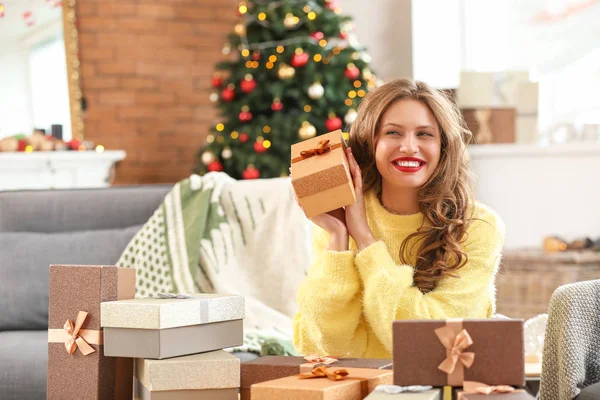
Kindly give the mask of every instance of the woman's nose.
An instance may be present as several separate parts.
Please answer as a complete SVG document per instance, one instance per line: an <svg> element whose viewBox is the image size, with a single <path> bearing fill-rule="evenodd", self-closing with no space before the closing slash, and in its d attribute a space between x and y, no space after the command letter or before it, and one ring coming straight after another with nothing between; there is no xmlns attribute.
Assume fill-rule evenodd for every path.
<svg viewBox="0 0 600 400"><path fill-rule="evenodd" d="M400 151L409 154L414 154L418 152L418 146L416 141L413 135L406 135L402 140L402 141L400 145Z"/></svg>

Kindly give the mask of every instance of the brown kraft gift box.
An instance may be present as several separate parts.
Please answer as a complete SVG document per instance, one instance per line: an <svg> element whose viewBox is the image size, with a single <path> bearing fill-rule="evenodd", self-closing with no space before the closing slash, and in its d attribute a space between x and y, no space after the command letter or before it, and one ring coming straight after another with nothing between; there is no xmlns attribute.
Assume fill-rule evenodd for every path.
<svg viewBox="0 0 600 400"><path fill-rule="evenodd" d="M344 371L348 374L344 380L334 380L324 377L313 379L302 379L299 374L255 384L251 386L251 396L253 400L362 400L379 385L392 384L392 371L385 370L358 368L340 368L331 366L321 367L326 368L328 373L334 373L338 371ZM303 373L309 375L311 373Z"/></svg>
<svg viewBox="0 0 600 400"><path fill-rule="evenodd" d="M315 357L271 356L264 356L256 359L241 363L241 400L250 400L250 388L253 384L290 376L302 373L309 373L313 368L324 364ZM337 361L328 365L329 368L358 368L381 369L391 370L391 360L387 359L345 358L339 358Z"/></svg>
<svg viewBox="0 0 600 400"><path fill-rule="evenodd" d="M496 320L465 320L397 321L393 322L393 336L394 384L402 386L419 385L444 386L462 386L462 381L474 381L492 385L502 385L523 386L525 382L523 333L523 320L494 319ZM446 335L448 348L458 350L461 354L450 374L440 369L452 364L449 355L451 351L446 348L438 335ZM465 331L472 340L472 344L460 346L465 340L456 343L456 339L464 338ZM468 359L472 357L472 364L467 368Z"/></svg>
<svg viewBox="0 0 600 400"><path fill-rule="evenodd" d="M341 130L337 130L291 145L291 163L292 185L304 212L309 218L355 203L354 185L347 157L345 152L346 146Z"/></svg>
<svg viewBox="0 0 600 400"><path fill-rule="evenodd" d="M453 399L458 400L532 400L535 398L532 396L523 389L516 389L511 386L504 385L490 386L480 382L464 382L464 387L455 389Z"/></svg>
<svg viewBox="0 0 600 400"><path fill-rule="evenodd" d="M114 399L132 399L133 377L133 359L105 357L103 354L102 335L100 324L100 302L131 298L135 297L135 270L110 266L50 265L50 271L48 361L47 399L109 400ZM74 350L71 355L67 349L68 345Z"/></svg>

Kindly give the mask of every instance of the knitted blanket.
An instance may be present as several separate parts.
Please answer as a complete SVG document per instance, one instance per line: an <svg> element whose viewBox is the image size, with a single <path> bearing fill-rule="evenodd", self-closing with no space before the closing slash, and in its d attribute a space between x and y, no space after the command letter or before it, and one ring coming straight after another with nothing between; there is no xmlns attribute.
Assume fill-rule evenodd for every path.
<svg viewBox="0 0 600 400"><path fill-rule="evenodd" d="M543 400L570 400L579 395L581 389L600 381L600 280L574 283L557 288L552 297L550 303L544 343L541 380L539 398Z"/></svg>
<svg viewBox="0 0 600 400"><path fill-rule="evenodd" d="M296 311L295 294L309 264L310 248L308 225L300 225L293 229L283 229L296 221L306 221L301 211L294 201L288 178L248 181L236 181L224 173L214 172L202 176L194 175L174 185L158 209L127 246L117 263L121 267L137 268L136 297L149 297L161 292L188 293L228 293L244 295L246 300L244 327L244 345L232 350L276 354L293 354L290 344L292 318ZM264 350L264 342L270 343L270 349Z"/></svg>

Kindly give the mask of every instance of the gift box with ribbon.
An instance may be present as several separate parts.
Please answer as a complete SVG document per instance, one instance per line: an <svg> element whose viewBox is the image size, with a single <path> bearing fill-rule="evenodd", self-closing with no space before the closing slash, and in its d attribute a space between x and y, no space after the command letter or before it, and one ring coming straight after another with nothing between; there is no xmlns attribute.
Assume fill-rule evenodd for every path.
<svg viewBox="0 0 600 400"><path fill-rule="evenodd" d="M237 400L240 381L240 362L238 358L222 350L162 360L146 359L135 359L135 399L148 400Z"/></svg>
<svg viewBox="0 0 600 400"><path fill-rule="evenodd" d="M455 399L458 400L532 400L535 398L532 396L523 389L519 389L506 385L501 385L491 386L480 382L470 381L465 381L462 390L457 389Z"/></svg>
<svg viewBox="0 0 600 400"><path fill-rule="evenodd" d="M131 399L133 382L133 363L132 359L106 357L103 350L103 334L100 324L100 309L102 301L134 298L135 292L135 270L108 266L50 265L48 337L48 356L47 399L96 399L100 400L121 399Z"/></svg>
<svg viewBox="0 0 600 400"><path fill-rule="evenodd" d="M394 384L402 386L414 385L451 386L463 386L464 381L484 382L489 385L504 385L523 386L525 382L524 359L523 320L496 319L492 320L464 320L456 319L444 321L394 321L393 329Z"/></svg>
<svg viewBox="0 0 600 400"><path fill-rule="evenodd" d="M346 358L327 356L310 355L305 357L279 356L267 356L241 363L241 400L250 400L250 388L253 384L290 376L302 373L309 373L314 367L325 365L332 368L358 368L381 369L391 370L392 361L384 359Z"/></svg>
<svg viewBox="0 0 600 400"><path fill-rule="evenodd" d="M323 365L313 368L312 371L255 384L251 386L251 394L252 400L278 400L285 399L290 400L299 399L342 400L362 400L379 385L392 384L392 371L386 370L359 368L342 368Z"/></svg>
<svg viewBox="0 0 600 400"><path fill-rule="evenodd" d="M243 341L243 321L245 310L244 296L235 295L205 294L187 295L159 294L159 298L144 298L102 303L101 323L104 329L104 353L109 356L161 359L217 350L241 345Z"/></svg>
<svg viewBox="0 0 600 400"><path fill-rule="evenodd" d="M345 151L346 145L341 130L337 130L298 143L291 146L291 167L292 185L305 214L309 218L352 204L356 201L353 181Z"/></svg>
<svg viewBox="0 0 600 400"><path fill-rule="evenodd" d="M376 387L374 391L365 398L365 400L453 400L450 398L444 398L443 396L442 389L429 386L408 386L404 387L393 385L381 385Z"/></svg>

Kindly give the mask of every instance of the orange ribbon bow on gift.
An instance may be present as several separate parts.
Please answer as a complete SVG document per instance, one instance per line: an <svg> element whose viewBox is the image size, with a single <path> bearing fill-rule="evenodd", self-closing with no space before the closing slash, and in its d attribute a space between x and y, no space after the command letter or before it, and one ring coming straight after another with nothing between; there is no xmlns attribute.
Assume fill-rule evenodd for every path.
<svg viewBox="0 0 600 400"><path fill-rule="evenodd" d="M311 157L315 155L320 155L325 153L331 150L332 149L329 145L330 140L321 140L320 142L319 140L317 147L316 147L312 149L302 151L300 154L303 158L306 158Z"/></svg>
<svg viewBox="0 0 600 400"><path fill-rule="evenodd" d="M78 348L85 356L96 351L79 335L79 332L83 323L87 317L88 313L83 311L80 311L76 320L75 327L69 318L65 323L63 328L67 333L69 337L65 342L65 348L69 354L73 354Z"/></svg>
<svg viewBox="0 0 600 400"><path fill-rule="evenodd" d="M335 381L345 380L349 374L346 369L341 369L335 370L331 372L328 371L326 366L320 366L314 368L311 373L305 374L300 374L298 378L303 379L326 378Z"/></svg>
<svg viewBox="0 0 600 400"><path fill-rule="evenodd" d="M308 355L310 356L305 356L304 359L310 363L316 363L328 365L334 363L338 361L338 359L332 356L323 356L323 357L315 355Z"/></svg>
<svg viewBox="0 0 600 400"><path fill-rule="evenodd" d="M510 393L516 391L512 386L506 385L490 386L486 384L480 382L472 381L464 381L463 386L463 392L470 394L482 394L487 395L495 393Z"/></svg>
<svg viewBox="0 0 600 400"><path fill-rule="evenodd" d="M472 352L465 352L463 351L474 343L467 331L463 328L456 336L453 332L452 329L446 326L435 330L436 334L443 345L447 350L447 357L437 368L448 374L452 374L454 371L459 361L467 368L470 368L474 361L475 354Z"/></svg>

